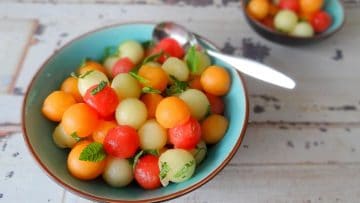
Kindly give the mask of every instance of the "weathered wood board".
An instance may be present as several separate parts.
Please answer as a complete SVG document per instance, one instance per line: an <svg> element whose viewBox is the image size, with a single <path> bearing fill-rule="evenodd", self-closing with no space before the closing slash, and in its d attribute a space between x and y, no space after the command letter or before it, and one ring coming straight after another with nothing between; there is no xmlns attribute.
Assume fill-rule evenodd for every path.
<svg viewBox="0 0 360 203"><path fill-rule="evenodd" d="M0 94L8 93L12 91L14 87L16 79L22 65L22 62L26 52L29 45L29 41L36 27L36 21L28 19L24 20L12 19L13 20L4 19L0 19L0 61L4 62L1 64L0 75Z"/></svg>
<svg viewBox="0 0 360 203"><path fill-rule="evenodd" d="M296 79L297 87L294 91L289 91L257 81L249 77L245 77L250 96L251 110L251 120L260 121L279 121L283 120L301 122L307 121L318 122L359 122L360 115L359 108L360 94L352 88L358 86L357 75L353 73L358 70L357 48L360 44L360 40L355 40L360 31L356 26L359 22L360 16L357 8L348 9L348 20L342 31L332 38L312 46L300 47L286 47L275 44L262 39L257 35L246 25L239 7L202 7L203 13L213 13L217 15L206 16L199 12L194 12L199 8L187 7L161 6L150 5L141 7L142 15L137 14L138 6L134 5L126 5L119 8L112 5L86 5L87 9L80 9L85 5L49 4L44 5L38 4L9 4L0 15L5 16L39 20L38 34L34 36L34 45L30 47L27 58L24 62L24 69L18 77L16 85L20 91L24 91L32 78L27 75L33 75L48 56L65 43L81 34L105 25L125 22L144 21L159 21L166 18L186 25L192 30L210 39L226 52L254 58L272 66ZM182 13L182 15L172 16L171 13ZM0 3L0 9L6 5ZM221 31L216 25L221 24ZM49 16L48 10L53 10Z"/></svg>
<svg viewBox="0 0 360 203"><path fill-rule="evenodd" d="M75 203L92 202L67 192L47 177L35 163L25 146L21 134L21 106L24 94L31 79L41 65L49 56L68 42L82 34L103 26L119 23L139 21L156 22L164 19L177 21L216 43L224 51L228 53L253 58L268 64L293 77L297 83L297 87L293 92L265 84L245 76L250 100L250 124L244 140L238 152L228 166L211 181L199 189L173 201L176 202L357 202L360 197L360 94L357 90L360 83L359 79L360 23L359 1L344 1L347 9L347 20L343 29L335 36L323 42L311 46L299 47L284 47L265 40L251 30L244 20L239 3L231 0L197 1L131 1L104 0L100 1L68 0L61 1L51 0L27 0L11 1L7 0L0 3L0 59L5 62L5 68L0 68L0 76L5 73L11 76L5 78L9 85L0 90L0 180L0 201L9 202L58 202Z"/></svg>

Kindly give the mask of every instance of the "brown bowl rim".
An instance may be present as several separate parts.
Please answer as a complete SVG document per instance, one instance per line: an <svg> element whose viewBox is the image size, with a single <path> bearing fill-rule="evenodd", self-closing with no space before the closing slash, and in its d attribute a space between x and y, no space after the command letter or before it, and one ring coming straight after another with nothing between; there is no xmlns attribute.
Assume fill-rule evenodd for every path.
<svg viewBox="0 0 360 203"><path fill-rule="evenodd" d="M208 182L216 176L230 161L238 150L241 144L248 126L249 112L249 106L248 93L247 88L242 75L238 72L239 77L242 84L245 95L245 117L240 135L237 140L236 144L229 154L221 164L207 176L203 179L197 183L189 187L171 194L159 197L147 199L137 200L132 201L126 200L112 199L96 196L80 190L69 185L63 181L50 171L42 162L30 143L27 132L25 126L25 105L28 98L29 92L33 85L35 81L39 76L40 72L44 69L46 64L48 64L50 60L58 52L56 52L48 56L46 60L40 67L32 78L25 95L23 99L22 110L22 125L23 137L28 148L37 163L44 172L60 186L75 194L87 199L106 202L130 202L134 203L147 202L158 202L172 199L186 194L202 186ZM77 40L78 40L91 34L102 30L124 25L139 24L149 24L154 25L154 22L145 22L133 21L135 22L118 23L102 26L98 28L84 33L76 37L68 42L62 46L59 50L60 51L67 47ZM205 39L217 48L218 48L215 44L205 38Z"/></svg>

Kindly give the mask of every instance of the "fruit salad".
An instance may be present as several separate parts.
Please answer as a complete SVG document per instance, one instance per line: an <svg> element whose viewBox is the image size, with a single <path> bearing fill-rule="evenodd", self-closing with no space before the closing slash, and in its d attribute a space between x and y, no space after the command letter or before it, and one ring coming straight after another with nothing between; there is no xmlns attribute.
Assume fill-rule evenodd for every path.
<svg viewBox="0 0 360 203"><path fill-rule="evenodd" d="M288 35L298 37L312 37L317 34L324 32L332 25L332 17L328 12L324 10L324 0L250 0L246 7L247 14L254 19L257 20L269 28Z"/></svg>
<svg viewBox="0 0 360 203"><path fill-rule="evenodd" d="M166 38L157 43L151 42L141 42L130 40L122 42L119 46L107 47L101 60L84 59L78 67L74 67L74 72L65 78L58 90L51 92L45 99L41 110L43 115L49 120L57 123L52 135L56 147L67 149L67 169L72 176L78 179L86 181L101 177L109 185L115 187L124 187L134 181L143 189L154 189L167 186L170 182L177 183L185 181L193 176L197 167L206 157L208 147L219 142L226 133L229 123L224 114L225 105L222 97L228 93L231 83L230 75L225 68L212 64L209 56L198 48L194 46L185 51L177 41L171 38Z"/></svg>

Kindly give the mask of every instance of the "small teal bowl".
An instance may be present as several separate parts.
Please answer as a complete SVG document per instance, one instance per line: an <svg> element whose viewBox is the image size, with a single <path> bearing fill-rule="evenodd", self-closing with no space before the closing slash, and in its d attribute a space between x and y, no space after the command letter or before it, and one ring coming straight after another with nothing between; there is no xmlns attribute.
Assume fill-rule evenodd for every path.
<svg viewBox="0 0 360 203"><path fill-rule="evenodd" d="M49 176L66 189L86 198L103 202L147 202L162 201L177 197L196 189L204 184L221 171L234 155L239 147L244 136L248 120L248 98L243 81L237 72L228 65L220 61L213 59L214 63L226 67L231 75L232 82L230 91L225 97L226 110L225 114L229 121L229 127L225 136L219 143L209 148L207 158L197 168L196 172L192 178L180 184L171 184L164 188L160 188L155 190L144 190L135 184L122 188L114 188L107 185L101 178L91 181L83 181L73 178L66 169L67 150L57 148L53 142L52 137L52 132L56 124L45 119L41 113L41 108L43 101L50 92L59 88L61 83L78 65L83 58L88 57L96 59L100 59L103 53L105 47L117 45L123 41L131 39L143 42L151 39L154 24L142 23L135 24L124 24L107 27L88 33L74 40L52 55L40 69L34 77L27 91L23 105L22 115L24 138L26 143L32 154L40 166ZM204 46L214 47L208 42L202 41Z"/></svg>
<svg viewBox="0 0 360 203"><path fill-rule="evenodd" d="M246 6L250 0L242 0L242 5L244 15L249 25L260 35L266 39L280 44L289 45L303 45L312 44L316 42L319 42L330 37L340 30L343 26L345 21L345 12L343 4L340 0L325 0L324 10L328 12L331 16L333 20L332 25L324 32L308 38L298 37L288 35L274 30L264 25L260 22L258 20L254 19L247 14L246 10Z"/></svg>

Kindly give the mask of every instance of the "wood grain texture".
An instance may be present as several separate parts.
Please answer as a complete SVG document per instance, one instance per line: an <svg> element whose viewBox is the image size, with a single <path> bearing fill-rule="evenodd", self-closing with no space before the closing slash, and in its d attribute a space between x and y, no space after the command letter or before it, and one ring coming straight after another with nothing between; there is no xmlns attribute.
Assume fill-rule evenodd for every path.
<svg viewBox="0 0 360 203"><path fill-rule="evenodd" d="M0 137L0 183L0 192L2 195L0 201L9 203L18 202L60 202L64 194L64 190L54 182L50 180L35 162L35 160L30 156L29 151L26 147L21 134L17 133L12 136Z"/></svg>
<svg viewBox="0 0 360 203"><path fill-rule="evenodd" d="M211 181L199 189L172 202L348 202L357 202L360 197L360 112L360 94L356 89L360 84L358 77L358 55L360 44L360 22L359 1L345 1L347 8L347 21L343 30L333 37L316 45L304 47L285 47L272 43L261 38L251 30L244 20L238 2L229 0L199 1L181 1L151 0L147 1L127 0L121 2L121 6L114 5L120 2L116 0L89 1L79 0L25 0L19 1L8 0L0 2L0 18L7 23L17 22L38 22L36 31L30 40L31 45L27 51L22 70L18 75L12 95L0 95L0 134L6 137L0 137L0 173L3 177L0 181L0 201L11 202L46 202L87 203L91 202L65 191L48 178L35 164L25 147L20 132L20 108L24 93L32 77L47 57L71 40L86 32L108 25L132 21L151 21L172 20L185 25L190 29L214 41L226 53L253 58L273 66L296 79L298 86L293 92L267 85L245 76L249 91L251 115L249 128L240 149L228 166ZM22 53L18 46L10 47L9 52ZM20 41L25 41L25 34L18 37ZM16 41L12 35L6 32L10 40ZM19 29L29 30L26 23ZM32 187L36 181L37 187Z"/></svg>
<svg viewBox="0 0 360 203"><path fill-rule="evenodd" d="M33 33L36 25L36 21L30 19L24 20L14 19L10 20L0 19L0 61L2 61L2 67L0 70L0 94L8 93L13 91L15 81L19 71L22 65L23 59L29 44L29 40Z"/></svg>
<svg viewBox="0 0 360 203"><path fill-rule="evenodd" d="M76 4L138 4L142 5L145 4L149 5L153 4L158 5L168 5L168 4L172 5L183 6L183 5L190 6L231 6L234 4L239 4L240 0L4 0L1 2L22 3L37 3L62 4L67 3ZM360 5L360 0L341 0L345 5L351 7L355 6Z"/></svg>
<svg viewBox="0 0 360 203"><path fill-rule="evenodd" d="M205 185L202 189L178 199L174 202L245 202L327 202L356 202L360 197L359 183L358 179L353 177L359 176L360 171L359 166L330 166L326 165L314 166L285 166L281 167L273 166L265 166L233 167L230 165L223 170L214 180Z"/></svg>
<svg viewBox="0 0 360 203"><path fill-rule="evenodd" d="M186 25L192 30L212 40L226 51L234 54L243 55L261 60L294 78L297 83L297 88L293 91L289 91L262 83L249 77L245 77L249 91L251 107L251 121L279 121L284 120L298 122L359 122L360 114L359 108L360 94L349 87L355 87L360 85L354 72L358 71L357 65L357 49L360 45L360 40L355 36L360 36L358 27L360 14L356 8L348 9L348 19L353 19L346 24L343 30L333 37L325 41L312 46L300 47L285 47L267 41L259 37L246 25L240 9L235 7L227 8L208 7L202 8L204 13L213 13L217 15L206 16L193 7L153 6L142 6L126 5L119 8L108 5L86 5L86 9L82 9L84 5L18 4L8 4L5 9L1 10L1 15L11 17L15 12L18 17L29 19L35 18L40 20L40 28L44 31L35 37L37 43L30 48L27 59L24 63L24 70L19 76L16 86L22 89L26 88L30 80L29 75L33 75L46 58L65 43L83 33L105 25L133 21L159 21L163 19L173 20ZM339 49L344 57L340 60L334 59ZM264 100L261 96L275 97L276 101ZM138 15L138 9L143 10L142 15ZM181 13L182 15L173 16L172 13ZM217 25L222 25L220 31ZM51 17L47 14L51 10Z"/></svg>
<svg viewBox="0 0 360 203"><path fill-rule="evenodd" d="M281 167L273 166L250 166L238 167L228 166L217 176L214 179L197 190L182 197L169 201L170 202L195 203L193 202L206 203L217 203L221 202L238 203L260 203L264 202L269 203L302 203L319 202L323 203L356 202L360 197L360 184L357 178L353 178L360 175L360 168L357 166L337 166L322 165L318 166L285 166ZM90 203L91 201L73 199L69 202L85 201L84 202Z"/></svg>
<svg viewBox="0 0 360 203"><path fill-rule="evenodd" d="M1 108L0 119L0 126L4 124L18 124L18 125L22 122L20 121L21 115L21 108L22 104L23 96L13 95L0 95L0 104Z"/></svg>
<svg viewBox="0 0 360 203"><path fill-rule="evenodd" d="M317 146L312 141L308 150L301 139L301 135L292 134L287 139L291 140L293 144L285 143L286 139L276 144L272 144L272 138L269 134L261 135L253 134L252 131L260 131L258 127L250 131L236 156L224 170L210 182L196 191L176 200L176 202L222 202L225 197L228 202L285 202L292 201L299 202L311 200L313 202L336 202L336 198L344 202L354 202L360 195L360 183L358 178L360 174L360 164L358 160L348 163L330 162L326 163L322 161L315 163L309 151L313 150L313 155L319 156L316 147L324 150L321 160L335 160L329 156L339 153L338 157L345 155L338 148L344 148L345 143L338 139L338 143L333 144L327 140ZM66 192L63 197L63 190L48 178L37 166L26 148L20 135L0 138L1 149L0 154L1 161L0 174L4 174L0 186L0 193L5 194L3 201L22 200L26 202L45 202L50 199L54 202L84 203L88 201ZM286 159L293 156L295 160L300 154L304 155L297 164ZM294 150L294 154L279 145L281 144ZM316 135L310 134L306 135L311 139L315 140ZM337 150L329 154L325 148ZM280 155L286 151L290 155ZM281 159L286 163L281 164L282 161L274 162ZM260 163L261 159L269 159ZM262 133L268 130L262 128ZM355 155L353 159L360 159ZM37 188L32 186L36 182ZM358 130L353 132L358 135ZM322 145L329 145L323 148ZM268 145L272 145L269 150Z"/></svg>

